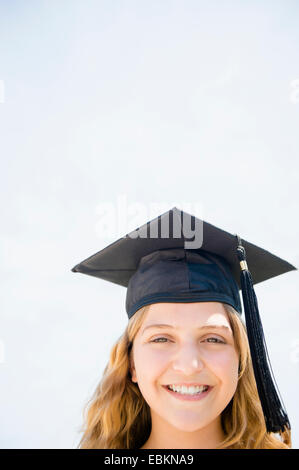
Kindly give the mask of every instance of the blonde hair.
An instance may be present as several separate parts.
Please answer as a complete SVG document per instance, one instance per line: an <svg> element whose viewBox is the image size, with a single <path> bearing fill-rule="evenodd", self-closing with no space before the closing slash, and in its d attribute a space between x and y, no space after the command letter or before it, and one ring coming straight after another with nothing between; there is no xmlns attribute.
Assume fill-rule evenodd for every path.
<svg viewBox="0 0 299 470"><path fill-rule="evenodd" d="M151 429L151 419L150 408L140 392L138 385L131 381L130 362L133 341L139 330L150 305L148 305L138 310L129 321L125 331L112 348L109 361L104 370L102 378L92 396L83 409L84 423L81 429L83 435L77 448L86 449L138 449L148 440ZM223 304L227 313L232 329L237 350L239 354L239 378L237 388L233 398L221 414L221 422L226 439L216 448L223 449L268 449L291 448L291 431L286 428L280 434L267 433L263 413L256 386L245 325L234 308L227 304Z"/></svg>

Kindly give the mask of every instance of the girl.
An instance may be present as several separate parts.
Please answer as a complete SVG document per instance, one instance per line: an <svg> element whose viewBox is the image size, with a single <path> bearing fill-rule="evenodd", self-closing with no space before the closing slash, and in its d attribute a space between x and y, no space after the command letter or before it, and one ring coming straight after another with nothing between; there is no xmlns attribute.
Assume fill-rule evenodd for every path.
<svg viewBox="0 0 299 470"><path fill-rule="evenodd" d="M178 448L191 449L268 449L291 448L291 432L287 429L278 435L267 433L254 377L245 325L236 310L228 304L213 302L196 303L159 303L145 306L138 310L130 320L125 331L113 347L101 381L89 403L79 449L174 449ZM164 385L188 382L210 385L208 392L197 400L190 394L183 400L174 396L175 392L166 391ZM141 333L148 324L170 324L166 327L152 327ZM211 328L215 323L219 328Z"/></svg>

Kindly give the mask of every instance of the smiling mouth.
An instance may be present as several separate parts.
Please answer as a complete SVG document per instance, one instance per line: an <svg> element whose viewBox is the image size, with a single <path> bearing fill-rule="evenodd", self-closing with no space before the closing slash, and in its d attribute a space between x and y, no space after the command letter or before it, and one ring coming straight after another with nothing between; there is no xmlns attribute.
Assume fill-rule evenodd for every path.
<svg viewBox="0 0 299 470"><path fill-rule="evenodd" d="M213 386L207 386L203 389L201 391L190 393L192 392L183 393L179 391L172 390L168 385L163 385L163 388L169 393L173 396L181 400L193 401L197 401L202 399L206 397L210 392L213 388Z"/></svg>
<svg viewBox="0 0 299 470"><path fill-rule="evenodd" d="M209 386L207 385L201 385L199 390L196 392L185 392L185 393L180 390L176 390L169 385L167 385L163 387L165 387L169 390L175 392L175 393L179 393L183 395L196 395L204 392L208 390L209 388Z"/></svg>

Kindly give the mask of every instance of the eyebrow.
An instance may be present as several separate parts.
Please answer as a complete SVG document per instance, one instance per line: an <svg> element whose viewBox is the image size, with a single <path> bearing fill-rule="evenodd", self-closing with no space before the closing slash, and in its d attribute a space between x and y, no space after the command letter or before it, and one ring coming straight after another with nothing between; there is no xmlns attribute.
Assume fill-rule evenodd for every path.
<svg viewBox="0 0 299 470"><path fill-rule="evenodd" d="M232 333L232 331L228 326L224 325L214 325L210 324L212 325L206 325L197 328L198 330L217 329L225 330L226 331ZM143 329L142 334L148 329L153 328L166 328L166 327L174 329L175 328L173 325L163 324L153 324L147 326Z"/></svg>

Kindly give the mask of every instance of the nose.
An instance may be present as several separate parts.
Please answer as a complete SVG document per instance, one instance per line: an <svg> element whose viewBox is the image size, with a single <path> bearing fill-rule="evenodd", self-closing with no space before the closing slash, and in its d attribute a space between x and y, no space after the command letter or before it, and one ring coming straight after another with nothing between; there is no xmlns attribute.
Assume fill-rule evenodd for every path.
<svg viewBox="0 0 299 470"><path fill-rule="evenodd" d="M182 346L180 348L173 360L172 364L172 368L177 371L181 371L185 375L192 375L194 372L202 370L204 367L204 362L199 350L198 346L194 345L194 343L190 343Z"/></svg>

